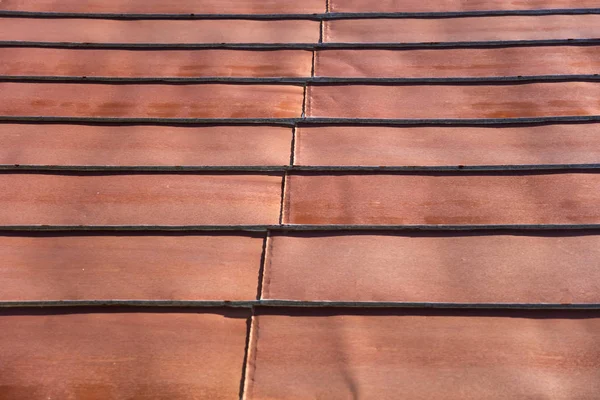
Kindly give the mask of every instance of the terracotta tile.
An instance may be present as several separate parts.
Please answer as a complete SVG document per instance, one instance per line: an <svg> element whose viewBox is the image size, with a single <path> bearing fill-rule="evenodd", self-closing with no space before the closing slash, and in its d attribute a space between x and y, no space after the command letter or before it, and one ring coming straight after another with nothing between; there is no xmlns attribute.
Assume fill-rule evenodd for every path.
<svg viewBox="0 0 600 400"><path fill-rule="evenodd" d="M57 1L53 0L37 0L33 2L26 0L3 0L0 4L0 10L44 12L102 13L161 13L184 14L192 13L201 14L266 14L277 13L281 14L292 13L319 13L325 11L325 0L305 0L301 2L293 2L282 0L263 0L259 2L248 0L180 0L173 2L168 2L161 0L88 0L84 1L80 0Z"/></svg>
<svg viewBox="0 0 600 400"><path fill-rule="evenodd" d="M299 50L257 51L229 50L154 50L150 51L75 49L18 48L0 48L0 75L25 76L75 76L98 77L282 77L306 77L311 75L312 52Z"/></svg>
<svg viewBox="0 0 600 400"><path fill-rule="evenodd" d="M0 18L0 41L48 42L116 43L180 43L184 44L205 43L316 43L319 38L319 22L306 20L274 20L269 21L253 20L116 20L94 19L62 19Z"/></svg>
<svg viewBox="0 0 600 400"><path fill-rule="evenodd" d="M597 311L567 312L488 312L452 314L423 311L424 316L412 313L367 311L353 315L344 315L329 311L309 310L303 313L291 310L285 315L259 315L254 326L259 345L253 345L247 381L247 399L349 399L470 399L595 399L600 389L600 316Z"/></svg>
<svg viewBox="0 0 600 400"><path fill-rule="evenodd" d="M18 400L41 399L137 399L145 398L162 399L230 399L238 396L243 365L247 312L215 310L197 311L174 309L117 310L79 308L75 309L0 310L0 329L3 333L0 337L0 363L1 367L0 384L3 399Z"/></svg>
<svg viewBox="0 0 600 400"><path fill-rule="evenodd" d="M270 238L263 288L263 298L303 300L431 302L456 303L600 303L597 283L600 279L600 235L574 234L562 232L551 234L518 235L504 234L441 234L437 235L345 234L339 236L324 234L275 235Z"/></svg>
<svg viewBox="0 0 600 400"><path fill-rule="evenodd" d="M0 193L0 225L156 225L200 225L273 224L278 222L280 203L281 177L272 175L180 175L170 174L148 175L56 175L34 174L2 174L0 178L0 187L5 188Z"/></svg>
<svg viewBox="0 0 600 400"><path fill-rule="evenodd" d="M295 163L299 165L329 165L408 166L488 165L566 164L576 164L597 163L600 159L600 124L586 124L564 125L479 127L355 127L346 126L318 127L304 127L297 129L295 145Z"/></svg>
<svg viewBox="0 0 600 400"><path fill-rule="evenodd" d="M303 97L303 88L299 86L265 85L237 85L217 84L195 85L160 85L154 84L132 85L45 83L6 83L0 83L0 115L7 116L99 117L156 118L291 118L301 116Z"/></svg>
<svg viewBox="0 0 600 400"><path fill-rule="evenodd" d="M0 256L3 260L0 270L0 301L48 300L108 300L112 299L157 300L250 300L256 298L258 277L264 238L259 236L237 235L201 235L189 236L167 235L133 236L127 235L105 236L76 236L59 234L46 236L0 236Z"/></svg>
<svg viewBox="0 0 600 400"><path fill-rule="evenodd" d="M596 74L600 69L600 48L595 46L586 47L570 46L557 46L555 47L529 47L462 49L407 50L324 50L316 53L315 75L331 77L367 77L422 78L522 76Z"/></svg>
<svg viewBox="0 0 600 400"><path fill-rule="evenodd" d="M330 8L332 12L439 12L472 11L517 10L560 9L598 8L598 0L539 0L517 1L493 0L471 0L467 1L457 0L439 0L435 2L388 0L382 0L375 2L368 0L330 0Z"/></svg>
<svg viewBox="0 0 600 400"><path fill-rule="evenodd" d="M514 16L466 18L418 19L383 19L341 20L325 21L324 26L324 42L332 42L369 43L374 42L394 43L425 42L450 42L528 40L573 39L596 38L600 36L600 15L549 15L545 16Z"/></svg>
<svg viewBox="0 0 600 400"><path fill-rule="evenodd" d="M401 119L461 119L578 116L596 115L600 114L600 84L591 82L562 82L560 83L538 83L511 85L485 85L463 86L459 85L387 86L364 85L348 86L310 86L307 107L307 117L323 117Z"/></svg>
<svg viewBox="0 0 600 400"><path fill-rule="evenodd" d="M42 124L0 124L0 164L65 165L160 166L198 166L207 165L220 166L289 165L292 133L290 128L258 126L178 126L117 126Z"/></svg>
<svg viewBox="0 0 600 400"><path fill-rule="evenodd" d="M587 224L600 223L600 209L596 206L600 200L600 174L574 173L531 174L401 175L385 174L367 175L293 175L288 177L284 221L294 224L447 224Z"/></svg>

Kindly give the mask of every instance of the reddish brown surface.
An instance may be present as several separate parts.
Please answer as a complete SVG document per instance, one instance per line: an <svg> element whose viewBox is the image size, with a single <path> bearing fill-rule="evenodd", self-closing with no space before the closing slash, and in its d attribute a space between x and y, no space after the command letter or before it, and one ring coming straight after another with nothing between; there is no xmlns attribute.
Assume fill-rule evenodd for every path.
<svg viewBox="0 0 600 400"><path fill-rule="evenodd" d="M5 188L0 193L0 225L27 225L31 224L66 225L202 225L273 224L278 222L280 203L281 177L274 175L183 175L169 174L87 175L5 174L0 176L0 187Z"/></svg>
<svg viewBox="0 0 600 400"><path fill-rule="evenodd" d="M597 8L600 4L597 0L529 0L525 1L519 0L440 0L432 2L428 2L412 0L380 0L376 2L369 0L330 0L330 8L332 12L438 12L471 11L510 10L562 9L579 8Z"/></svg>
<svg viewBox="0 0 600 400"><path fill-rule="evenodd" d="M600 321L598 312L501 312L449 314L421 311L422 316L413 313L365 311L360 315L347 315L315 310L308 315L289 310L290 315L259 315L253 324L254 334L259 343L253 343L247 381L247 399L363 399L525 399L595 399L600 391Z"/></svg>
<svg viewBox="0 0 600 400"><path fill-rule="evenodd" d="M297 129L295 145L295 163L299 165L331 165L412 166L561 164L576 164L597 163L600 159L600 124L577 124L575 125L560 125L481 127L354 127L350 126L302 128Z"/></svg>
<svg viewBox="0 0 600 400"><path fill-rule="evenodd" d="M87 19L41 19L19 18L0 18L0 41L113 43L183 43L187 44L200 43L313 43L319 40L319 22L306 20L288 20L270 21L248 20L127 20Z"/></svg>
<svg viewBox="0 0 600 400"><path fill-rule="evenodd" d="M511 16L467 18L419 19L384 19L342 20L325 21L324 26L324 42L342 42L359 43L382 42L388 43L397 42L401 43L412 42L451 42L474 41L531 40L566 39L583 39L600 37L600 15L550 15L546 16Z"/></svg>
<svg viewBox="0 0 600 400"><path fill-rule="evenodd" d="M277 127L231 126L172 127L168 126L107 126L2 124L0 128L0 164L41 165L103 165L126 166L163 166L242 165L289 165L292 132L290 128Z"/></svg>
<svg viewBox="0 0 600 400"><path fill-rule="evenodd" d="M38 0L34 2L27 0L1 0L0 5L0 10L30 11L39 12L107 13L162 13L185 14L193 13L200 14L217 14L222 13L239 14L286 13L317 13L325 11L325 2L321 0L304 0L300 2L293 2L285 0L181 0L175 1L151 0Z"/></svg>
<svg viewBox="0 0 600 400"><path fill-rule="evenodd" d="M0 391L2 398L14 400L49 399L224 399L238 398L244 354L247 312L215 310L206 312L175 309L116 310L79 308L75 310L1 310L0 316Z"/></svg>
<svg viewBox="0 0 600 400"><path fill-rule="evenodd" d="M514 85L485 85L463 86L456 85L414 86L377 86L373 85L339 86L309 86L309 96L307 100L307 116L312 117L337 117L352 118L445 119L511 118L526 117L578 116L600 115L600 84L592 82L567 82L563 83L537 83Z"/></svg>
<svg viewBox="0 0 600 400"><path fill-rule="evenodd" d="M282 118L300 117L302 110L303 88L299 86L245 85L212 84L200 85L167 85L147 84L133 85L36 83L0 83L0 115L9 116L43 116L165 118Z"/></svg>
<svg viewBox="0 0 600 400"><path fill-rule="evenodd" d="M242 235L153 236L99 236L56 235L52 236L0 236L0 257L3 261L0 267L0 301L45 300L108 300L112 299L163 300L248 300L256 296L263 241L263 237Z"/></svg>
<svg viewBox="0 0 600 400"><path fill-rule="evenodd" d="M263 298L305 300L476 303L600 303L598 284L600 280L600 235L578 235L562 232L558 234L526 235L496 234L492 235L450 234L408 236L373 234L351 234L331 235L307 234L290 236L278 235L271 236L264 276Z"/></svg>
<svg viewBox="0 0 600 400"><path fill-rule="evenodd" d="M292 175L287 177L284 221L294 224L505 224L589 224L600 223L600 174L572 173L543 174L510 174L418 175Z"/></svg>
<svg viewBox="0 0 600 400"><path fill-rule="evenodd" d="M219 50L153 50L149 51L73 49L13 48L0 48L0 75L61 76L112 77L275 77L285 76L292 77L303 77L311 75L312 52L291 50L269 51Z"/></svg>
<svg viewBox="0 0 600 400"><path fill-rule="evenodd" d="M398 50L325 50L316 53L315 75L334 77L384 77L407 78L478 77L597 74L600 69L600 48L596 47L556 46L558 47L527 47L472 49Z"/></svg>

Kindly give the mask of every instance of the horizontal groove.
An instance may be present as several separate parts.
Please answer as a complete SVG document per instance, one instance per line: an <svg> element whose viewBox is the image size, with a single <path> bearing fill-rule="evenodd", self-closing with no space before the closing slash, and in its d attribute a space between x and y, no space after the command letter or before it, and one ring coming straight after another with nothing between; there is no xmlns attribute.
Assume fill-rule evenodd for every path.
<svg viewBox="0 0 600 400"><path fill-rule="evenodd" d="M54 301L0 301L0 308L29 307L75 307L108 306L155 307L186 307L205 308L209 307L242 308L262 307L279 308L352 308L356 309L379 308L414 309L497 309L568 310L600 310L600 304L596 303L584 304L531 303L446 303L424 302L377 302L331 301L311 301L277 300L213 301L139 300L58 300Z"/></svg>
<svg viewBox="0 0 600 400"><path fill-rule="evenodd" d="M410 78L387 78L383 77L363 78L328 77L220 77L216 76L210 77L113 77L91 76L12 76L0 75L0 82L28 82L41 83L48 82L79 83L135 84L148 83L183 84L202 84L219 83L242 84L270 84L299 85L311 84L315 85L356 84L386 85L395 84L470 84L493 83L510 83L588 81L600 81L600 74L582 74L578 75L539 75L517 76L463 77Z"/></svg>
<svg viewBox="0 0 600 400"><path fill-rule="evenodd" d="M43 12L0 10L0 17L51 18L75 18L98 19L133 20L152 20L156 19L167 20L198 20L202 19L209 20L227 20L231 19L256 20L288 20L292 19L313 20L317 21L326 20L355 19L385 19L430 18L450 18L496 16L528 16L600 14L600 8L572 8L568 9L505 10L469 11L435 12L346 12L336 13L288 14L214 14L192 13L87 13L65 12Z"/></svg>
<svg viewBox="0 0 600 400"><path fill-rule="evenodd" d="M484 172L489 171L493 172L512 171L564 171L595 170L600 169L600 164L557 164L503 165L459 165L437 166L308 166L301 165L263 166L207 166L203 165L191 166L125 166L103 165L33 165L11 164L0 164L0 171L11 171L15 172L40 171L95 172L167 172L171 173L184 172L314 172L324 173L331 172L456 172Z"/></svg>
<svg viewBox="0 0 600 400"><path fill-rule="evenodd" d="M600 224L526 224L498 225L490 224L468 225L346 225L342 224L336 225L323 225L277 224L275 225L184 225L180 226L166 225L45 225L0 225L0 232L55 232L59 231L70 232L102 231L115 232L138 232L142 231L153 232L161 231L168 232L263 232L269 231L314 232L390 231L407 232L432 232L447 231L451 232L468 231L558 231L600 230Z"/></svg>
<svg viewBox="0 0 600 400"><path fill-rule="evenodd" d="M58 48L120 49L219 49L262 50L275 50L298 49L310 50L331 49L411 49L444 48L483 48L506 47L541 46L590 45L600 45L600 38L590 38L588 39L560 39L538 40L483 41L449 42L422 42L400 43L95 43L73 42L42 42L20 41L0 41L0 47Z"/></svg>
<svg viewBox="0 0 600 400"><path fill-rule="evenodd" d="M380 119L352 118L186 118L102 117L58 117L36 116L0 116L0 122L64 123L131 124L176 125L265 125L293 127L299 125L320 125L385 126L477 126L525 124L563 123L593 122L600 121L600 115L580 116L493 118L467 119Z"/></svg>

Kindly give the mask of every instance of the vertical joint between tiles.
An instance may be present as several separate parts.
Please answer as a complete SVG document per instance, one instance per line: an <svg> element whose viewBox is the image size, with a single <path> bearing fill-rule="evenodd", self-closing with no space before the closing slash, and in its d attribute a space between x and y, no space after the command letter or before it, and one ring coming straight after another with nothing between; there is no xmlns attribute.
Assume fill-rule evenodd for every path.
<svg viewBox="0 0 600 400"><path fill-rule="evenodd" d="M258 331L259 323L254 307L252 309L252 314L249 320L247 335L247 350L245 355L243 376L242 381L242 387L240 393L240 400L251 398L252 394L253 385L257 354Z"/></svg>
<svg viewBox="0 0 600 400"><path fill-rule="evenodd" d="M303 89L303 100L302 104L301 117L302 119L306 118L306 112L307 94L307 89L308 85L306 84L304 84Z"/></svg>
<svg viewBox="0 0 600 400"><path fill-rule="evenodd" d="M324 21L322 20L320 20L319 35L319 42L317 43L321 44L323 43L324 29Z"/></svg>
<svg viewBox="0 0 600 400"><path fill-rule="evenodd" d="M240 400L246 398L246 383L248 372L248 368L250 348L251 344L252 328L254 317L254 309L252 308L251 315L247 319L246 323L247 327L246 332L246 336L244 354L242 368L240 387L239 392L239 396Z"/></svg>
<svg viewBox="0 0 600 400"><path fill-rule="evenodd" d="M268 261L268 249L270 236L270 232L267 232L263 241L263 245L260 263L258 274L257 291L256 300L262 300L262 295L264 284L266 264Z"/></svg>
<svg viewBox="0 0 600 400"><path fill-rule="evenodd" d="M286 193L287 187L286 189L287 184L288 174L287 171L283 176L281 188L280 206L279 219L279 225L283 224L285 209Z"/></svg>
<svg viewBox="0 0 600 400"><path fill-rule="evenodd" d="M326 0L326 13L330 13L330 0Z"/></svg>
<svg viewBox="0 0 600 400"><path fill-rule="evenodd" d="M295 154L296 140L297 130L297 126L294 126L292 129L291 147L290 152L290 160L289 164L290 166L294 166L295 162Z"/></svg>

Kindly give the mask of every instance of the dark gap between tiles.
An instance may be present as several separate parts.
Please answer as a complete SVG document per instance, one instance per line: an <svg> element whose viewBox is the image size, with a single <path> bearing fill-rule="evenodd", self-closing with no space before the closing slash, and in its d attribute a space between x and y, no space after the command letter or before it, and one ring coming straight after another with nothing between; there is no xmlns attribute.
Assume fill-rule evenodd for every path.
<svg viewBox="0 0 600 400"><path fill-rule="evenodd" d="M258 269L257 291L256 300L262 300L262 295L264 276L265 269L268 256L268 249L270 236L270 232L268 230L265 236L264 234L260 263L259 270Z"/></svg>
<svg viewBox="0 0 600 400"><path fill-rule="evenodd" d="M251 345L250 341L254 316L254 307L251 310L251 315L247 318L246 327L246 334L244 350L244 355L242 363L242 368L240 381L239 396L240 400L244 398L244 394L246 383L246 378L248 367L249 358L248 360Z"/></svg>
<svg viewBox="0 0 600 400"><path fill-rule="evenodd" d="M217 13L213 14L193 13L96 13L62 12L22 11L4 10L0 11L0 17L5 18L56 19L67 18L90 19L125 20L291 20L311 20L315 21L324 20L355 19L436 19L493 16L532 16L555 15L577 15L600 14L600 8L537 9L531 10L493 10L471 11L399 12L331 12L330 5L330 0L326 0L326 13L262 14L229 14Z"/></svg>
<svg viewBox="0 0 600 400"><path fill-rule="evenodd" d="M532 124L575 123L596 122L600 121L600 115L581 116L494 118L460 119L406 119L388 118L382 119L319 117L303 118L182 118L107 117L55 117L23 116L0 116L0 123L44 123L90 124L125 125L154 125L159 126L163 125L174 126L214 126L231 125L238 126L257 125L291 127L298 126L323 126L327 125L346 126L447 126L499 126L503 125L522 126Z"/></svg>
<svg viewBox="0 0 600 400"><path fill-rule="evenodd" d="M197 308L183 307L122 306L104 307L100 306L62 307L51 307L42 308L34 307L20 307L0 308L0 317L9 317L15 315L30 315L34 316L53 315L78 314L119 313L159 313L163 314L168 313L205 314L218 314L228 318L242 318L247 319L250 315L250 310L241 308L211 307L201 307Z"/></svg>
<svg viewBox="0 0 600 400"><path fill-rule="evenodd" d="M0 232L138 232L191 232L242 232L263 233L269 231L294 232L379 232L383 231L406 232L436 232L499 231L521 231L525 232L546 231L565 231L600 230L600 224L523 224L501 225L488 224L474 225L352 225L345 224L331 225L313 225L291 224L263 225L175 225L168 226L162 225L112 225L108 226L90 225L0 225Z"/></svg>
<svg viewBox="0 0 600 400"><path fill-rule="evenodd" d="M99 171L89 171L57 170L48 171L38 170L20 170L0 170L0 174L9 175L9 174L46 175L79 176L107 176L130 175L196 175L200 176L205 175L218 175L222 176L233 175L253 175L274 176L281 177L284 173L277 171L245 171L229 170L225 171L221 170L199 171L173 170L160 170L146 171L142 170L124 171L115 170Z"/></svg>
<svg viewBox="0 0 600 400"><path fill-rule="evenodd" d="M371 77L315 77L315 60L317 51L314 50L310 77L218 77L198 77L192 78L170 77L110 77L94 76L90 77L70 76L0 76L0 82L29 83L36 83L40 84L49 83L102 85L136 85L157 84L173 86L208 85L214 84L244 86L265 85L305 86L309 84L313 86L418 86L424 85L433 86L496 86L521 85L533 83L588 82L599 82L600 74L584 75L538 75L516 76L464 77L445 77L401 78Z"/></svg>
<svg viewBox="0 0 600 400"><path fill-rule="evenodd" d="M322 43L211 43L184 44L180 43L98 43L74 42L43 42L21 41L0 41L0 47L64 48L115 49L186 49L190 50L199 49L222 49L273 50L296 49L312 50L319 49L388 49L392 50L399 49L461 48L523 47L541 46L588 45L600 45L600 38L591 38L589 39L553 39L531 40L484 41L434 42L407 42L403 43L391 42L365 43L336 43L330 42Z"/></svg>
<svg viewBox="0 0 600 400"><path fill-rule="evenodd" d="M172 237L201 236L237 237L260 238L265 238L265 232L239 231L178 231L111 231L100 231L86 230L74 231L70 230L58 231L4 231L0 230L0 238L5 237L30 237L43 238L66 237L93 237L97 236L102 237L161 237L165 236Z"/></svg>

